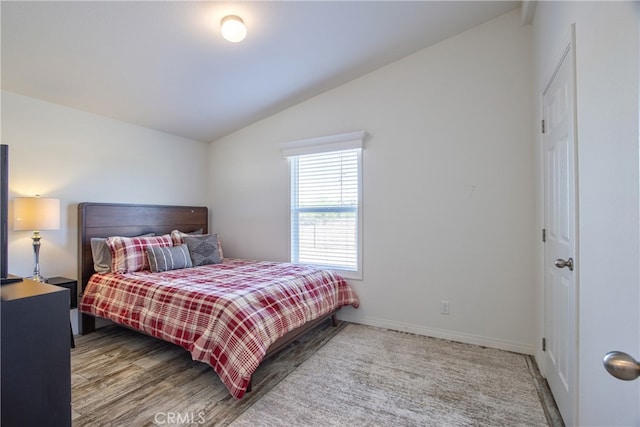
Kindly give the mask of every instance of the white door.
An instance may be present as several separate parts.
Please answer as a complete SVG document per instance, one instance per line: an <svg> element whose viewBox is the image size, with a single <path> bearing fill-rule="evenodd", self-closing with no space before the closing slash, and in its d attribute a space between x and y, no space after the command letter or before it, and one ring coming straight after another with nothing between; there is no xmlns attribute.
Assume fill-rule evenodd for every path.
<svg viewBox="0 0 640 427"><path fill-rule="evenodd" d="M545 188L545 220L546 240L544 245L545 293L545 371L547 380L566 425L573 425L576 416L577 332L576 307L577 303L576 287L578 264L576 260L576 178L575 169L576 147L574 125L573 53L571 44L569 44L543 96Z"/></svg>

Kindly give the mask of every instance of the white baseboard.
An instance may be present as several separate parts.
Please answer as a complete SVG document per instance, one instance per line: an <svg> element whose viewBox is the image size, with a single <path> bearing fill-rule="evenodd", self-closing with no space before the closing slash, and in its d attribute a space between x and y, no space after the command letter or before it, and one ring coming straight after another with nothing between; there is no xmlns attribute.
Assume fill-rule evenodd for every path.
<svg viewBox="0 0 640 427"><path fill-rule="evenodd" d="M537 355L535 348L528 344L515 341L504 340L483 336L459 332L426 327L421 325L410 324L384 319L366 316L351 318L351 316L345 316L345 320L366 325L371 326L416 334L426 336L454 341L504 350L529 355Z"/></svg>

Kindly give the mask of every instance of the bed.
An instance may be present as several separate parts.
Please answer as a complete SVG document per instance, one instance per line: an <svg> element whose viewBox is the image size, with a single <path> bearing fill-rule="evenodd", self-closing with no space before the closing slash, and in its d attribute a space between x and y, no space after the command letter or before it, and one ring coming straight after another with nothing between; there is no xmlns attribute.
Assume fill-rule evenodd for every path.
<svg viewBox="0 0 640 427"><path fill-rule="evenodd" d="M302 265L228 258L223 256L219 240L213 240L216 234L209 234L207 207L87 203L79 203L78 208L78 279L81 286L80 334L94 332L96 318L103 318L188 349L194 359L211 365L234 398L241 399L251 387L251 377L261 362L322 322L331 320L335 324L337 310L344 306L359 307L358 298L343 278L330 271ZM113 259L108 263L112 268L105 272L92 256L92 238L96 242L107 238ZM184 254L217 253L219 257L215 263L201 262L194 257L195 266Z"/></svg>

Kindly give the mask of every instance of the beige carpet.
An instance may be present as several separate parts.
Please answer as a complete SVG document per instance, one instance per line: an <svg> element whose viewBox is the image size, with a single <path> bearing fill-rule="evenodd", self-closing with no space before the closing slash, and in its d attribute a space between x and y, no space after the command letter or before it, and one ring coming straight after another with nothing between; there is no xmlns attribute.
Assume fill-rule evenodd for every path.
<svg viewBox="0 0 640 427"><path fill-rule="evenodd" d="M254 375L254 390L241 400L232 399L213 370L205 364L192 361L188 352L176 346L115 326L109 326L89 335L77 337L76 348L72 350L72 403L74 427L198 425L213 426L404 426L487 426L548 425L536 388L535 376L531 369L529 356L359 325L343 323L337 328L325 324L263 364Z"/></svg>
<svg viewBox="0 0 640 427"><path fill-rule="evenodd" d="M519 425L540 426L548 424L529 370L525 356L513 353L358 325L351 324L234 421L231 426L332 426L429 426L515 426Z"/></svg>

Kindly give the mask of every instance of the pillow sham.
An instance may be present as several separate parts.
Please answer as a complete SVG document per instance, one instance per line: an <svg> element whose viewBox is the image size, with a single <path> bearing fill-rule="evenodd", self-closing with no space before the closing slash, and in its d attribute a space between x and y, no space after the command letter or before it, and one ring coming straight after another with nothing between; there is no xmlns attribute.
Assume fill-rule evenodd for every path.
<svg viewBox="0 0 640 427"><path fill-rule="evenodd" d="M146 247L146 252L148 257L150 269L153 272L161 272L192 267L192 262L189 251L186 244L170 247L158 247L150 246Z"/></svg>
<svg viewBox="0 0 640 427"><path fill-rule="evenodd" d="M178 230L172 230L171 235L173 240L174 246L184 243L183 236L194 235L203 235L203 228L193 232L185 233ZM221 262L223 259L223 253L219 235L218 234L217 243L219 255Z"/></svg>
<svg viewBox="0 0 640 427"><path fill-rule="evenodd" d="M212 234L210 235L206 235L192 236L188 235L183 237L184 242L188 247L193 266L198 266L212 264L217 264L222 262L218 249L218 238L217 234Z"/></svg>
<svg viewBox="0 0 640 427"><path fill-rule="evenodd" d="M123 273L140 271L149 269L149 263L146 251L146 247L171 247L173 244L170 234L151 237L127 237L115 236L107 238L106 243L110 250L112 256L111 271L115 273Z"/></svg>
<svg viewBox="0 0 640 427"><path fill-rule="evenodd" d="M106 243L107 238L91 238L90 241L92 256L94 263L94 271L97 273L107 273L111 271L111 265L112 259L111 252ZM135 237L148 237L155 236L155 233L148 233Z"/></svg>
<svg viewBox="0 0 640 427"><path fill-rule="evenodd" d="M203 230L201 227L201 229L191 232L183 232L179 230L176 229L171 231L171 236L175 247L176 246L184 243L183 238L183 236L192 235L201 235L203 234Z"/></svg>

